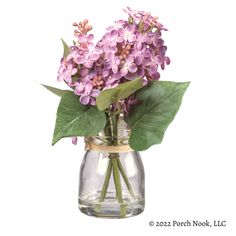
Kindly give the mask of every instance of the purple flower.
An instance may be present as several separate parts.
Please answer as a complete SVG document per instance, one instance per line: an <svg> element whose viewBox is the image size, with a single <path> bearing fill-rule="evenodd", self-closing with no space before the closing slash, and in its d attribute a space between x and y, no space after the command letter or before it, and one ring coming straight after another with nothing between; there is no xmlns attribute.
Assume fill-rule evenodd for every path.
<svg viewBox="0 0 236 236"><path fill-rule="evenodd" d="M77 41L74 46L70 46L70 52L67 57L62 59L58 74L58 81L64 80L69 86L73 86L75 89L74 93L79 96L80 102L85 105L96 105L96 98L100 92L105 89L112 88L128 80L132 80L136 78L142 78L144 87L152 80L156 80L160 78L160 74L158 70L163 69L170 63L170 59L166 55L167 48L164 44L161 32L166 29L157 21L157 17L153 17L149 12L132 10L129 6L125 11L129 16L129 20L117 20L113 26L109 26L105 34L97 44L93 44L94 35L87 33L92 29L87 20L73 25L77 27L75 34ZM132 103L127 102L127 107ZM124 108L126 107L126 102Z"/></svg>
<svg viewBox="0 0 236 236"><path fill-rule="evenodd" d="M151 55L149 51L146 46L142 46L144 45L140 42L136 42L138 43L135 43L133 51L132 50L131 55L135 58L135 62L138 66L142 64L144 60L149 59Z"/></svg>
<svg viewBox="0 0 236 236"><path fill-rule="evenodd" d="M121 39L122 41L131 43L135 42L136 38L135 31L135 26L133 25L128 25L128 26L119 30L119 36L121 37L120 41Z"/></svg>
<svg viewBox="0 0 236 236"><path fill-rule="evenodd" d="M105 63L105 68L108 69L112 69L112 71L115 75L118 71L118 67L120 63L120 59L112 53L108 53L108 60L106 64Z"/></svg>
<svg viewBox="0 0 236 236"><path fill-rule="evenodd" d="M135 63L132 61L134 61L133 57L129 56L131 57L126 58L126 59L123 63L122 68L120 70L121 77L122 75L123 77L127 75L129 73L127 72L135 73L137 71L137 67Z"/></svg>
<svg viewBox="0 0 236 236"><path fill-rule="evenodd" d="M106 33L98 43L97 46L98 47L102 48L105 53L105 57L104 57L106 60L106 55L110 52L116 53L117 51L117 43L121 42L123 41L116 30L112 30L111 32Z"/></svg>
<svg viewBox="0 0 236 236"><path fill-rule="evenodd" d="M150 77L149 78L153 80L159 80L160 77L160 73L157 71L155 71L152 75L151 71L149 75Z"/></svg>
<svg viewBox="0 0 236 236"><path fill-rule="evenodd" d="M106 81L106 85L105 89L107 88L111 88L117 85L118 83L119 85L120 80L122 77L122 76L119 71L118 73L110 75L107 79Z"/></svg>
<svg viewBox="0 0 236 236"><path fill-rule="evenodd" d="M111 26L107 27L107 31L116 30L118 30L124 27L124 25L128 22L123 20L117 20L119 21L115 21L115 24Z"/></svg>
<svg viewBox="0 0 236 236"><path fill-rule="evenodd" d="M75 146L76 145L78 140L79 139L75 136L70 138L72 139L72 142Z"/></svg>
<svg viewBox="0 0 236 236"><path fill-rule="evenodd" d="M165 55L167 48L166 46L161 45L158 50L160 52L158 52L161 56L165 56Z"/></svg>
<svg viewBox="0 0 236 236"><path fill-rule="evenodd" d="M159 30L166 30L163 26L162 24L157 21L158 17L153 17L150 12L149 12L134 10L129 7L123 10L135 21L138 23L142 22L143 26L143 28L145 31L149 29L150 27L154 27L158 29Z"/></svg>
<svg viewBox="0 0 236 236"><path fill-rule="evenodd" d="M58 77L57 76L58 80L58 81L62 81L64 80L67 84L71 85L72 83L72 76L76 74L78 70L72 63L69 63L64 60L66 59L62 59L61 64L60 68L59 66Z"/></svg>
<svg viewBox="0 0 236 236"><path fill-rule="evenodd" d="M74 62L79 65L82 64L83 64L86 68L91 69L93 65L99 58L102 53L102 50L99 48L95 48L91 51L85 52L80 55L77 55L79 56L74 58Z"/></svg>
<svg viewBox="0 0 236 236"><path fill-rule="evenodd" d="M88 69L84 67L85 68L81 68L79 72L81 77L85 77L89 74L89 70Z"/></svg>
<svg viewBox="0 0 236 236"><path fill-rule="evenodd" d="M119 30L119 31L115 30L112 30L109 34L108 32L107 42L111 49L113 49L114 52L114 48L112 47L114 47L118 44L116 43L122 43L124 40L125 39L121 37L123 36L120 34L120 30L121 32L123 29L124 28L120 29Z"/></svg>
<svg viewBox="0 0 236 236"><path fill-rule="evenodd" d="M152 42L155 47L157 47L157 48L162 46L163 44L164 46L164 41L161 37L160 39L160 31L159 33L158 31L154 33L153 38L153 42Z"/></svg>
<svg viewBox="0 0 236 236"><path fill-rule="evenodd" d="M164 59L162 64L161 65L161 69L164 70L165 68L165 64L168 65L170 64L170 58L165 56L164 56L163 60Z"/></svg>
<svg viewBox="0 0 236 236"><path fill-rule="evenodd" d="M80 102L84 105L89 105L87 104L94 105L95 105L96 101L95 102L95 97L99 96L100 90L96 89L93 89L92 81L88 80L84 83L78 83L75 89L75 94L80 96Z"/></svg>
<svg viewBox="0 0 236 236"><path fill-rule="evenodd" d="M146 61L146 66L148 66L147 72L148 70L148 75L151 76L152 79L157 80L160 78L160 75L158 71L158 65L162 65L163 63L163 58L159 55L154 56L150 57L149 61Z"/></svg>
<svg viewBox="0 0 236 236"><path fill-rule="evenodd" d="M138 66L137 69L138 70L134 73L129 72L125 77L125 79L129 80L133 80L137 78L143 78L143 82L144 80L144 76L148 75L147 74L143 66ZM146 81L145 83L142 84L147 85Z"/></svg>
<svg viewBox="0 0 236 236"><path fill-rule="evenodd" d="M123 10L132 18L134 19L132 20L140 20L140 19L144 13L145 12L141 11L134 10L129 7L128 7L124 9Z"/></svg>
<svg viewBox="0 0 236 236"><path fill-rule="evenodd" d="M87 35L81 34L78 36L78 41L79 43L94 44L92 42L94 38L94 35L92 34Z"/></svg>
<svg viewBox="0 0 236 236"><path fill-rule="evenodd" d="M67 55L66 60L67 61L72 61L70 60L74 61L74 58L76 58L82 53L78 50L80 49L76 46L72 46L74 47L70 47L70 53Z"/></svg>

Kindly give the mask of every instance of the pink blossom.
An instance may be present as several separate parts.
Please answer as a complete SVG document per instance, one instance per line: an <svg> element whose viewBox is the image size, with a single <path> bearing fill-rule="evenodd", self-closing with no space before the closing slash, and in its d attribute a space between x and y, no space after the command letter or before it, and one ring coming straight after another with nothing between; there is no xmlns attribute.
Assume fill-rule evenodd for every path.
<svg viewBox="0 0 236 236"><path fill-rule="evenodd" d="M75 66L71 63L66 62L65 59L62 59L61 66L59 67L58 76L58 81L63 81L63 80L69 84L69 85L72 84L72 76L76 74L78 70Z"/></svg>
<svg viewBox="0 0 236 236"><path fill-rule="evenodd" d="M81 21L80 23L74 23L76 40L75 45L70 47L70 51L68 55L62 59L58 74L58 80L66 82L69 86L74 88L74 93L79 96L80 102L84 105L96 105L96 98L102 90L116 86L121 83L138 78L142 78L144 87L152 80L156 80L160 78L159 70L164 68L170 63L170 59L166 54L167 49L162 38L162 31L166 30L160 22L148 12L133 10L128 7L124 10L129 16L129 20L117 20L113 26L109 26L106 33L102 37L97 44L94 44L94 35L87 33L93 28L88 24L88 20Z"/></svg>
<svg viewBox="0 0 236 236"><path fill-rule="evenodd" d="M72 139L72 142L75 146L76 145L78 140L79 139L75 136L70 138Z"/></svg>

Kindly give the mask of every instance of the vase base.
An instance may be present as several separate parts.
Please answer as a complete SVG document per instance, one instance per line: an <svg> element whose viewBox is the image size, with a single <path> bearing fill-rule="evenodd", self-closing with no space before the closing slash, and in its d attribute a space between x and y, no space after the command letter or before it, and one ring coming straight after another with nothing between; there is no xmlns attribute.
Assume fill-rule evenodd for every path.
<svg viewBox="0 0 236 236"><path fill-rule="evenodd" d="M126 218L136 216L140 214L144 211L144 200L138 200L131 202L125 202L121 204L118 204L116 199L110 198L108 202L106 202L98 203L98 201L94 202L95 201L87 201L84 199L79 199L79 208L81 212L89 216L91 216L101 218L106 218L115 219Z"/></svg>

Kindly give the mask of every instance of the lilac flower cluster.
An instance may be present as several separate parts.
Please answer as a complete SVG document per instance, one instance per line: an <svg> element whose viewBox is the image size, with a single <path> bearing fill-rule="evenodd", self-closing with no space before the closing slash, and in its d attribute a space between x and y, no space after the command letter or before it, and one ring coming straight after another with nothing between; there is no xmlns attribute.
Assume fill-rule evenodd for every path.
<svg viewBox="0 0 236 236"><path fill-rule="evenodd" d="M116 21L114 25L107 28L107 32L97 44L93 44L93 35L88 33L92 28L88 23L88 19L82 22L72 24L76 27L75 34L77 41L74 46L71 46L69 54L61 60L61 64L59 70L58 80L66 82L74 91L76 95L80 96L80 102L85 105L96 105L96 98L103 89L111 88L121 83L138 78L142 78L144 86L152 80L160 79L159 68L164 69L166 64L170 64L170 59L166 55L167 48L164 44L161 33L165 29L162 24L158 22L156 17L151 16L151 14L146 12L133 10L128 7L125 11L129 16L128 21L120 20ZM124 110L127 110L128 105L134 102L129 98L122 102L124 105Z"/></svg>

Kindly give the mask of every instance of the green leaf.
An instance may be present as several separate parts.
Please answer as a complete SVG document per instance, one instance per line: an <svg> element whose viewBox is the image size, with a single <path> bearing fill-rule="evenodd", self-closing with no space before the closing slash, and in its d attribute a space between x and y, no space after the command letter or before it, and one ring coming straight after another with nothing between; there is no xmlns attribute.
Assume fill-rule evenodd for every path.
<svg viewBox="0 0 236 236"><path fill-rule="evenodd" d="M70 49L66 42L62 39L61 39L63 46L64 50L63 57L68 57L66 56L70 53Z"/></svg>
<svg viewBox="0 0 236 236"><path fill-rule="evenodd" d="M57 95L58 96L62 97L65 93L70 92L70 90L63 90L53 87L47 85L41 84L41 85L51 92Z"/></svg>
<svg viewBox="0 0 236 236"><path fill-rule="evenodd" d="M104 110L110 106L110 105L126 98L138 90L143 87L142 80L139 78L137 79L120 84L114 88L103 90L99 95L96 100L96 103L99 110Z"/></svg>
<svg viewBox="0 0 236 236"><path fill-rule="evenodd" d="M185 82L181 83L164 81L155 81L148 86L144 88L137 92L137 98L140 102L139 104L132 106L128 116L126 119L127 124L131 127L131 132L129 140L129 144L133 149L138 151L145 150L151 146L155 144L159 144L162 140L165 132L168 126L174 118L181 104L182 98L186 90L189 85L189 82Z"/></svg>
<svg viewBox="0 0 236 236"><path fill-rule="evenodd" d="M57 112L57 116L56 123L54 131L52 145L53 145L63 137L80 136L89 136L96 135L104 128L106 121L105 113L100 111L95 107L86 106L82 105L79 101L79 97L72 92L68 92L63 95L60 102Z"/></svg>

